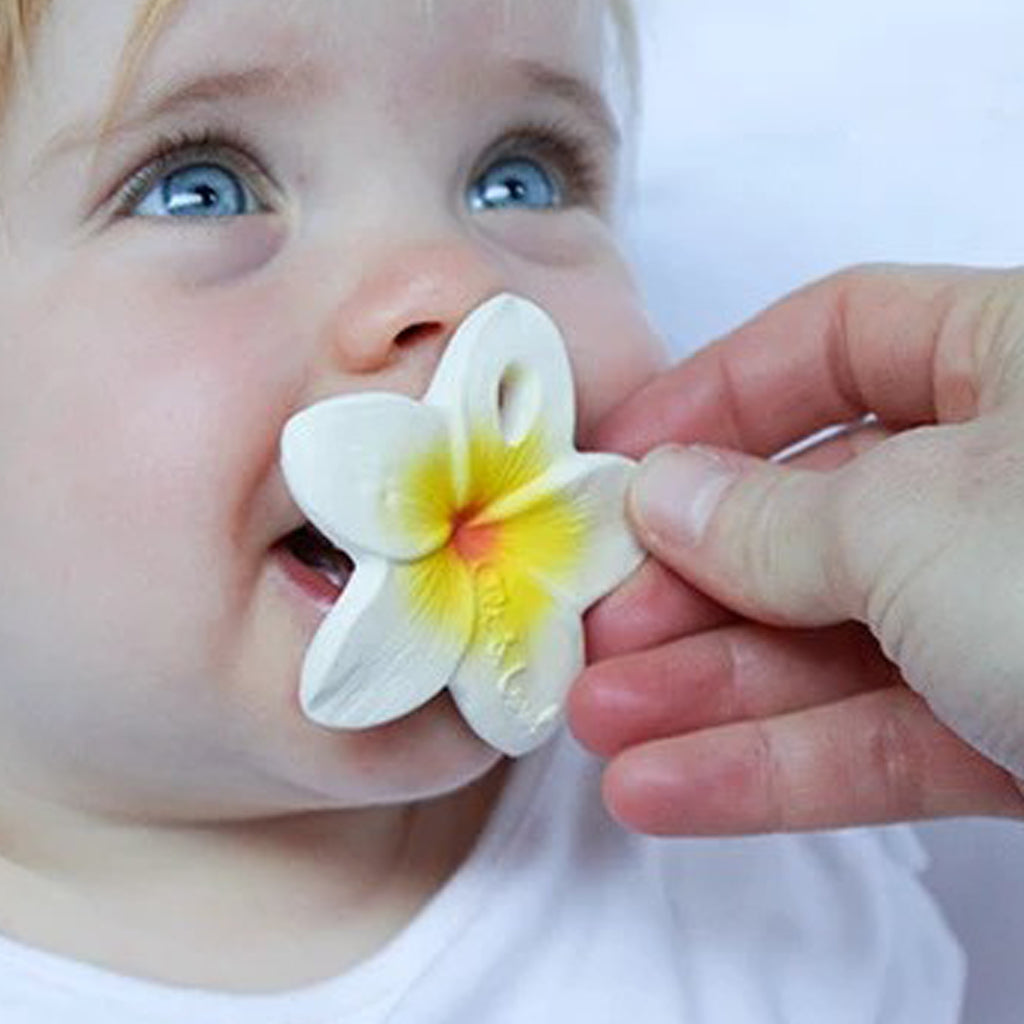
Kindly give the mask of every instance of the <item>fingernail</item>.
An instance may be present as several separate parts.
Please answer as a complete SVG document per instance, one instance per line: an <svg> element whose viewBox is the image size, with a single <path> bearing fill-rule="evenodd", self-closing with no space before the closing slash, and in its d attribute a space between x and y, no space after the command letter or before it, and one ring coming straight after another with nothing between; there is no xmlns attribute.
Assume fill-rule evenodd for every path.
<svg viewBox="0 0 1024 1024"><path fill-rule="evenodd" d="M632 485L631 502L634 519L658 542L667 545L695 546L700 543L723 494L739 474L712 451L699 446L684 447L670 446L655 450L643 460Z"/></svg>

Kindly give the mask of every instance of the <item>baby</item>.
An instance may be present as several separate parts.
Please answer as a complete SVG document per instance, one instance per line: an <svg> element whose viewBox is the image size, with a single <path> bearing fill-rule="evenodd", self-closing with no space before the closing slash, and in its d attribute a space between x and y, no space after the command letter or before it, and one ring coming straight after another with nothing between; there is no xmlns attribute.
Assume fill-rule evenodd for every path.
<svg viewBox="0 0 1024 1024"><path fill-rule="evenodd" d="M957 953L915 877L915 851L901 832L679 843L628 837L601 813L598 768L563 735L512 766L470 730L445 694L391 723L362 730L327 730L302 714L297 683L305 651L348 577L345 563L314 549L279 468L280 433L290 416L322 399L369 390L422 396L457 325L486 299L510 291L545 308L566 336L578 396L580 438L664 364L611 231L621 130L610 82L628 44L629 12L608 0L0 0L0 216L0 525L0 1019L6 1024L451 1021L923 1022L954 1021L962 974Z"/></svg>

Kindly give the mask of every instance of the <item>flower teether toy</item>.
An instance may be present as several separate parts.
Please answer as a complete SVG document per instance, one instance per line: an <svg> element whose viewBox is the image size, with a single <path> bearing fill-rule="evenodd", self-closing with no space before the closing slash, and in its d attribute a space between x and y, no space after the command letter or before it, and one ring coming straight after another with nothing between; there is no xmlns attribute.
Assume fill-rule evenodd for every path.
<svg viewBox="0 0 1024 1024"><path fill-rule="evenodd" d="M634 463L616 455L575 451L573 379L560 333L547 315L529 301L505 294L485 303L468 317L450 341L430 387L421 402L392 393L362 393L325 400L298 413L286 425L282 439L282 468L294 499L315 527L355 562L353 577L313 638L303 666L299 698L308 717L326 727L360 729L392 721L427 702L447 686L464 719L481 738L507 754L518 755L540 744L557 726L568 687L583 666L582 612L626 577L643 557L625 522L625 492Z"/></svg>

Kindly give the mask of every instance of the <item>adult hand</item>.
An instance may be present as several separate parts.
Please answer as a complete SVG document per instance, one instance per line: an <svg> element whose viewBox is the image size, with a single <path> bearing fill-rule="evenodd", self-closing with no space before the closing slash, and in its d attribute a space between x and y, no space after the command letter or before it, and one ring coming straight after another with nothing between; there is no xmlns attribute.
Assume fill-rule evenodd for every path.
<svg viewBox="0 0 1024 1024"><path fill-rule="evenodd" d="M573 691L569 719L581 740L612 759L605 776L605 800L619 820L644 831L668 834L745 833L972 814L1024 817L1024 533L1024 273L874 267L854 269L800 291L658 379L624 405L600 428L594 445L635 455L672 441L647 458L631 497L634 526L657 560L589 618L592 664ZM837 422L854 425L784 461L765 458Z"/></svg>

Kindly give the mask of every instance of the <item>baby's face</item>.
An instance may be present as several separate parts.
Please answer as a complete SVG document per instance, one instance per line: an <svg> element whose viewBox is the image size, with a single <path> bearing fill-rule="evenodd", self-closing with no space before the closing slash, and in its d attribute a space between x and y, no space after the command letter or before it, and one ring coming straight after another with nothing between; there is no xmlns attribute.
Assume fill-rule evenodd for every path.
<svg viewBox="0 0 1024 1024"><path fill-rule="evenodd" d="M196 816L396 802L452 789L481 774L496 757L467 731L444 696L397 723L359 733L331 733L303 719L296 696L302 656L326 610L325 598L297 580L280 541L304 521L284 487L278 466L278 437L289 415L323 397L369 389L421 395L450 333L470 309L503 290L529 297L551 312L567 337L577 380L582 433L655 370L662 360L606 224L616 146L601 97L604 0L291 0L186 0L148 49L112 133L100 146L91 132L107 111L141 0L57 1L34 54L33 79L17 92L0 139L0 196L7 234L0 252L0 759L1 785L27 785L73 800Z"/></svg>

